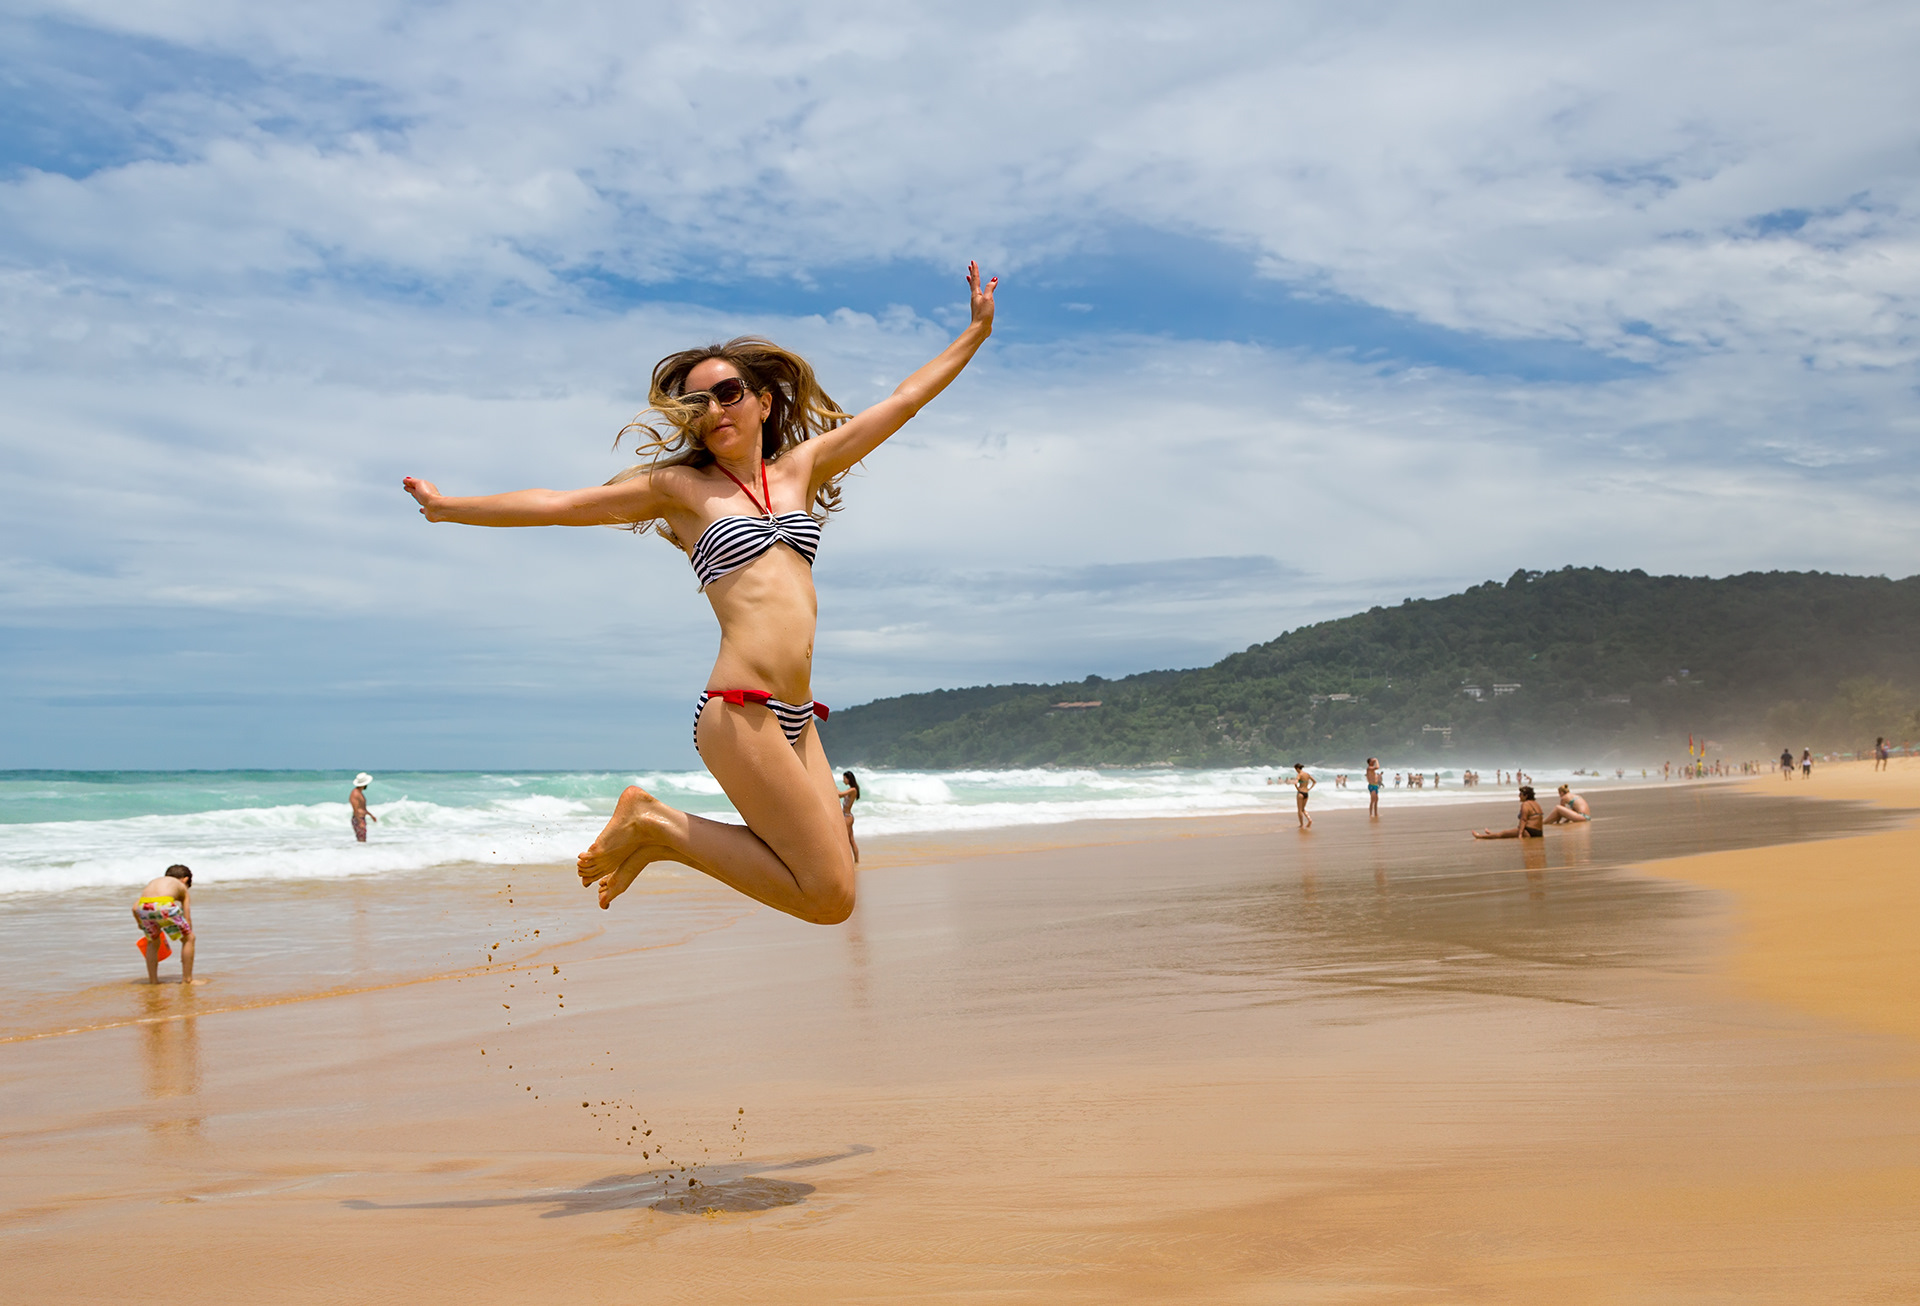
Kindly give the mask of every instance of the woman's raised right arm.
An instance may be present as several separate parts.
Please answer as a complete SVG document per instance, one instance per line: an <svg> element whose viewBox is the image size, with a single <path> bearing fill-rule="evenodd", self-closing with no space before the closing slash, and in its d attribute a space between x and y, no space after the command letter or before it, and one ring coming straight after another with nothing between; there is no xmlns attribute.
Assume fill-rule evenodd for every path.
<svg viewBox="0 0 1920 1306"><path fill-rule="evenodd" d="M434 484L411 476L403 479L403 486L420 506L420 513L430 521L497 527L624 525L657 519L667 510L668 498L656 485L653 475L643 474L618 483L567 491L531 489L486 496L460 497L442 495Z"/></svg>

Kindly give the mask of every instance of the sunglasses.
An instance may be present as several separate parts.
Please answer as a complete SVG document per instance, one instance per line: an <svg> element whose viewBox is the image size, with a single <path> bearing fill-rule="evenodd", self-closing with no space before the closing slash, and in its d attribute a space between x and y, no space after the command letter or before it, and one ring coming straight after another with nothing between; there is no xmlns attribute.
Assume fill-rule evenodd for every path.
<svg viewBox="0 0 1920 1306"><path fill-rule="evenodd" d="M704 391L694 391L681 396L682 401L691 405L704 407L707 399L717 402L721 408L729 408L741 402L751 391L743 381L735 376L722 379Z"/></svg>

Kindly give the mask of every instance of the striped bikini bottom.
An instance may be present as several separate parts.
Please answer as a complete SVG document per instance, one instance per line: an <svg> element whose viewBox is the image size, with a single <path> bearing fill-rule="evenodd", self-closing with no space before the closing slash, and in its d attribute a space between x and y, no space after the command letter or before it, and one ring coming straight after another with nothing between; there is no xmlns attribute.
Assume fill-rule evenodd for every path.
<svg viewBox="0 0 1920 1306"><path fill-rule="evenodd" d="M694 722L694 741L697 752L700 716L710 699L717 698L734 705L757 704L766 706L773 712L790 744L797 745L804 729L812 719L827 720L830 708L812 699L798 705L774 699L766 691L727 689L702 692L697 698Z"/></svg>

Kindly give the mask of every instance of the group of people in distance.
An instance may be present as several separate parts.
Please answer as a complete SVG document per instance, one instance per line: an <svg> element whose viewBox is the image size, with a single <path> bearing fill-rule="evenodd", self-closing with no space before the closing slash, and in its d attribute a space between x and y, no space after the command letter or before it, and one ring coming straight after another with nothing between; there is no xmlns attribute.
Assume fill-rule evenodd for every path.
<svg viewBox="0 0 1920 1306"><path fill-rule="evenodd" d="M1558 803L1551 813L1544 812L1530 783L1519 786L1521 805L1515 828L1503 830L1483 830L1471 832L1476 839L1532 838L1544 837L1544 825L1584 823L1591 820L1591 808L1586 799L1572 792L1570 785L1563 783L1558 787ZM1298 829L1311 829L1313 822L1308 810L1309 795L1317 782L1303 762L1292 763L1293 776L1270 780L1268 784L1287 783L1295 790ZM1377 819L1379 796L1385 778L1376 758L1368 757L1366 771L1369 796L1368 815Z"/></svg>

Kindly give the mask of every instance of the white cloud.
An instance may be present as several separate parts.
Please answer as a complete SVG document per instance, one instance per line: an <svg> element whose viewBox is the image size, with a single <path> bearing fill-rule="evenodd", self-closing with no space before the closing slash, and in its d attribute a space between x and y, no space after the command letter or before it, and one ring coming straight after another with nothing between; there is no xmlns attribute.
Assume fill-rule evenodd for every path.
<svg viewBox="0 0 1920 1306"><path fill-rule="evenodd" d="M371 268L487 290L509 283L552 294L551 270L588 264L643 278L714 263L794 274L838 260L992 252L1009 263L1118 219L1243 241L1289 277L1450 327L1577 339L1642 357L1679 349L1776 346L1845 364L1911 362L1916 96L1911 67L1920 24L1897 5L1627 6L1548 11L1514 6L1216 6L1175 22L1149 5L990 6L965 13L866 5L760 5L717 11L638 7L350 6L324 14L211 6L82 6L90 20L247 59L262 78L256 87L176 89L131 117L180 138L178 158L136 162L69 184L28 176L9 188L7 212L34 250L196 282L219 272ZM383 121L312 138L336 106L287 104L290 93L364 84ZM1750 220L1788 208L1814 215L1807 228L1755 235Z"/></svg>

